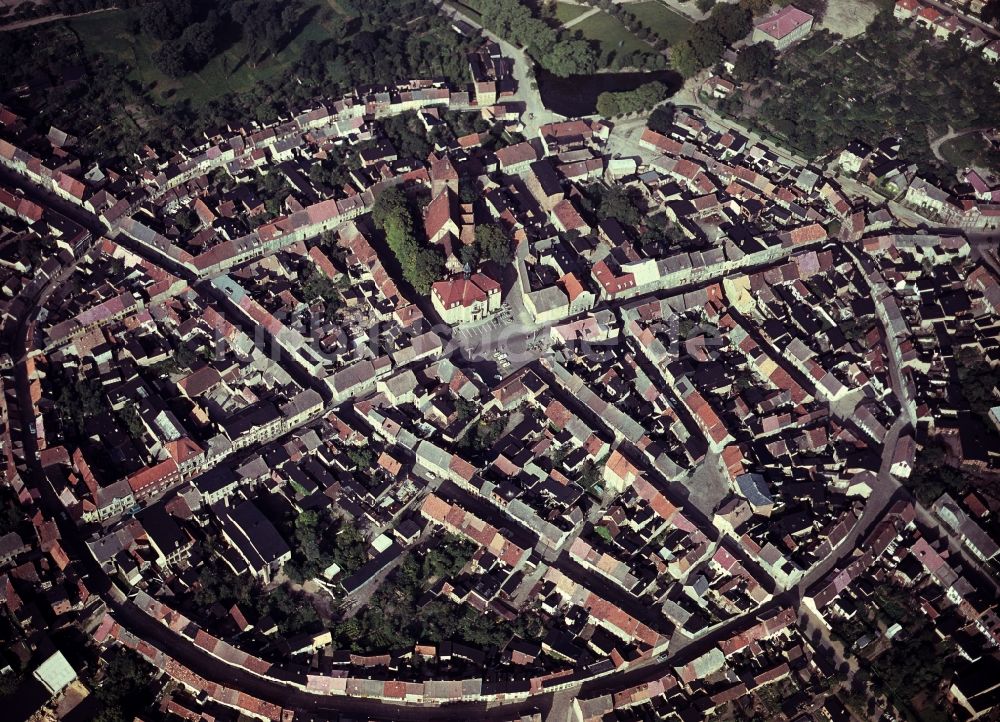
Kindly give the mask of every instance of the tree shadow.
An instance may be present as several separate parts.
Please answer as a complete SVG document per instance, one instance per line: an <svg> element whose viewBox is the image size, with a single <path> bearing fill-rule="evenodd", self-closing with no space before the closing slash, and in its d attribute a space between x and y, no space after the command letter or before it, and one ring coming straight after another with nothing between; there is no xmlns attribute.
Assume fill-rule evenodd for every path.
<svg viewBox="0 0 1000 722"><path fill-rule="evenodd" d="M282 52L290 45L292 41L298 37L313 20L319 12L319 6L312 6L301 13L287 33L282 36L275 49L273 54L276 55Z"/></svg>

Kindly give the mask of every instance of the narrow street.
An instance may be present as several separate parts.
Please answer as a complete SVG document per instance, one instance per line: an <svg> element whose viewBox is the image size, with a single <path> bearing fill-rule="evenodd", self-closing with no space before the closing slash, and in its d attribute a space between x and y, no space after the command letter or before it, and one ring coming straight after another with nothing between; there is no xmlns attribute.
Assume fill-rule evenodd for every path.
<svg viewBox="0 0 1000 722"><path fill-rule="evenodd" d="M89 589L104 600L111 615L126 630L167 653L204 678L251 694L289 709L332 718L344 715L391 720L509 720L524 713L541 712L546 720L569 721L575 696L617 691L659 676L711 649L747 625L747 616L735 616L693 637L677 633L649 659L582 680L567 690L547 690L521 700L498 702L459 702L437 706L305 692L283 678L301 680L301 672L276 665L266 677L215 657L124 599L87 547L41 467L30 392L28 331L47 300L71 275L84 252L107 231L100 218L33 185L6 170L0 168L0 182L23 189L26 196L57 210L89 230L94 238L79 257L51 278L13 327L3 329L11 346L20 436L26 460L25 479L38 496L37 505L57 523L66 553L80 564ZM860 543L896 500L909 498L909 493L889 472L899 436L915 423L914 405L897 362L900 341L888 337L890 381L904 411L893 421L883 443L880 468L859 520L833 552L805 572L798 584L775 587L773 598L753 611L758 618L787 607L798 610L807 634L815 632L852 676L858 667L839 641L832 638L822 620L801 604L806 593L832 570L848 561ZM519 323L525 319L524 307L516 306L507 320L493 319L476 328L467 328L453 334L453 345L467 357L466 365L494 374L493 354L502 350L511 360L506 373L545 356L551 324ZM563 118L545 109L533 78L532 63L526 52L496 37L503 53L514 59L514 73L525 108L525 136L535 138L541 125ZM707 521L718 500L730 490L716 472L716 454L711 454L711 467L699 469L686 480L692 486L693 519L716 544L732 542ZM616 155L635 155L647 162L655 154L639 146L638 138L647 119L620 121L612 130L607 150ZM710 120L771 148L789 163L808 164L806 160L764 141L748 129L714 114L688 88L675 98L684 99ZM916 505L919 525L935 531L970 568L985 572L924 507ZM344 601L350 616L369 601L371 594L402 560L401 556L354 596ZM729 272L723 263L702 281L643 295L651 298L707 286ZM594 522L603 507L597 504L586 520L579 521L566 541L545 559L566 558L565 551L588 521ZM616 429L592 409L572 409L607 436L614 436ZM426 483L403 509L410 510L442 480L413 470ZM855 393L831 406L832 416L849 418L858 398ZM871 198L878 195L851 179L836 177L846 192ZM899 218L915 226L928 222L921 216L900 206ZM757 572L760 564L756 555L739 549L740 561ZM472 19L447 5L440 12L478 27ZM889 329L883 302L875 303L884 329ZM319 387L318 380L297 374L302 385ZM570 27L599 11L594 8L565 25ZM122 242L144 258L147 252L136 244ZM774 262L739 270L748 274ZM997 593L1000 589L995 577L986 574ZM605 301L596 310L616 308ZM250 324L244 320L235 322L248 330ZM600 589L605 580L596 580L594 587ZM890 292L882 286L873 295ZM198 288L210 293L207 284Z"/></svg>

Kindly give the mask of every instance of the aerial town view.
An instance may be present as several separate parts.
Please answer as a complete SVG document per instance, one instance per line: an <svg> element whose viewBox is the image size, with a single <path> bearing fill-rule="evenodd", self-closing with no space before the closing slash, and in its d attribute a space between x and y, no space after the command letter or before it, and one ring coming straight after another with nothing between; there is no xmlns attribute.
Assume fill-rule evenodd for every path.
<svg viewBox="0 0 1000 722"><path fill-rule="evenodd" d="M962 722L1000 718L1000 0L0 0L0 722L439 722Z"/></svg>

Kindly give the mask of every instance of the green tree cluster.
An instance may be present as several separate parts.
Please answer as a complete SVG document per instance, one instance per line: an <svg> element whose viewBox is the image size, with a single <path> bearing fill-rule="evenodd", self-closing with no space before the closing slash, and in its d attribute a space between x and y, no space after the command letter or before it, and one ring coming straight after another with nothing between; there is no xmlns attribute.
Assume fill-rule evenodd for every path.
<svg viewBox="0 0 1000 722"><path fill-rule="evenodd" d="M303 13L303 9L296 0L232 0L229 10L229 14L233 21L241 27L242 38L247 47L251 63L256 64L264 57L278 53L289 40L298 25Z"/></svg>
<svg viewBox="0 0 1000 722"><path fill-rule="evenodd" d="M425 128L415 112L408 112L381 120L380 124L391 144L401 158L410 158L425 159L433 149L433 145L428 141Z"/></svg>
<svg viewBox="0 0 1000 722"><path fill-rule="evenodd" d="M322 531L319 514L312 510L307 510L298 515L295 519L293 525L292 540L294 551L291 563L286 564L285 571L293 580L302 581L318 576L332 562L332 556L323 548L321 535Z"/></svg>
<svg viewBox="0 0 1000 722"><path fill-rule="evenodd" d="M927 444L918 451L912 472L903 483L923 505L929 505L946 491L954 494L961 493L969 483L962 472L947 463L946 453L941 447L931 444Z"/></svg>
<svg viewBox="0 0 1000 722"><path fill-rule="evenodd" d="M460 442L461 446L468 449L475 454L480 454L492 448L499 438L506 426L507 420L506 416L499 416L491 418L482 418L472 427L468 431Z"/></svg>
<svg viewBox="0 0 1000 722"><path fill-rule="evenodd" d="M161 44L154 56L157 65L164 74L174 78L199 70L217 51L217 43L220 26L220 18L212 2L197 5L193 0L155 0L142 6L139 18L139 26L146 37Z"/></svg>
<svg viewBox="0 0 1000 722"><path fill-rule="evenodd" d="M374 454L368 445L351 447L347 450L346 454L353 464L355 469L364 473L370 473L374 462Z"/></svg>
<svg viewBox="0 0 1000 722"><path fill-rule="evenodd" d="M441 543L430 546L425 550L421 563L421 575L426 580L446 578L452 578L462 570L472 557L475 547L469 542L454 535L448 534Z"/></svg>
<svg viewBox="0 0 1000 722"><path fill-rule="evenodd" d="M106 36L110 42L91 37L73 21L44 24L0 33L0 75L9 89L28 82L39 91L13 108L43 134L53 125L80 137L78 151L86 163L98 160L113 167L132 164L144 144L171 149L195 139L203 142L203 130L250 119L271 123L291 107L304 108L318 97L335 97L357 86L397 82L413 78L436 77L461 85L469 80L467 56L476 41L456 34L442 14L429 12L425 0L337 0L337 11L319 2L276 2L251 6L232 0L196 1L191 15L188 4L139 0L59 0L59 5L75 12L110 5L124 9L107 12L109 26L125 25L132 32ZM219 66L197 77L187 71L188 58L171 58L180 77L176 83L158 83L131 59L152 56L167 43L142 30L145 7L149 6L148 31L179 39L190 25L205 22L212 11L220 19L211 55L225 54L220 72L231 74L234 83L218 82ZM85 77L67 82L63 68L81 69ZM358 36L374 41L364 53L354 48ZM247 84L248 67L258 65L253 84ZM206 35L203 28L188 33L192 42ZM53 3L37 3L42 14L50 14ZM288 29L281 35L272 28Z"/></svg>
<svg viewBox="0 0 1000 722"><path fill-rule="evenodd" d="M880 683L890 692L893 702L912 711L914 699L924 699L924 705L919 716L920 720L946 720L950 718L944 711L944 704L940 697L940 686L952 667L950 660L952 650L949 643L938 638L931 624L918 620L919 628L894 639L891 647L874 662L873 669Z"/></svg>
<svg viewBox="0 0 1000 722"><path fill-rule="evenodd" d="M127 431L134 441L140 441L145 434L146 429L139 415L136 405L133 401L127 400L124 405L117 413L119 419L124 425Z"/></svg>
<svg viewBox="0 0 1000 722"><path fill-rule="evenodd" d="M88 422L91 417L109 411L100 383L92 379L72 379L69 383L58 388L56 395L57 406L63 422L69 426L71 431L82 434L87 430Z"/></svg>
<svg viewBox="0 0 1000 722"><path fill-rule="evenodd" d="M202 566L187 605L192 614L203 619L205 611L217 603L227 608L237 603L244 612L249 611L258 617L269 616L277 623L279 631L285 635L294 635L319 626L319 616L304 594L292 591L286 584L267 591L256 579L236 576L226 564L213 557ZM208 550L211 554L211 544Z"/></svg>
<svg viewBox="0 0 1000 722"><path fill-rule="evenodd" d="M418 642L458 641L494 653L516 634L523 637L539 638L544 631L536 618L528 614L513 623L507 623L490 614L484 614L467 605L459 605L443 597L421 605L421 598L431 582L457 573L471 557L472 547L449 536L443 544L409 553L393 574L373 595L367 606L354 616L337 624L333 630L336 646L361 653L376 652L409 647Z"/></svg>
<svg viewBox="0 0 1000 722"><path fill-rule="evenodd" d="M675 69L687 78L718 61L727 46L746 36L752 29L752 16L750 11L739 5L723 3L715 6L708 17L696 23L691 27L688 37L671 49L671 61Z"/></svg>
<svg viewBox="0 0 1000 722"><path fill-rule="evenodd" d="M325 273L317 268L311 268L300 285L300 293L304 301L309 304L321 299L324 304L326 317L328 321L342 305L342 298L335 282L328 277Z"/></svg>
<svg viewBox="0 0 1000 722"><path fill-rule="evenodd" d="M336 563L344 576L353 573L367 561L367 543L355 525L348 524L324 511L307 510L296 516L292 524L293 557L291 563L286 564L285 571L294 581L302 581L320 576L331 564Z"/></svg>
<svg viewBox="0 0 1000 722"><path fill-rule="evenodd" d="M922 30L897 23L889 12L877 14L865 34L842 41L821 30L783 54L772 76L744 93L748 97L767 99L747 116L760 128L812 158L842 148L856 138L873 146L889 136L902 138L902 156L920 166L921 174L943 183L954 182L954 171L940 162L930 150L930 140L954 128L992 127L1000 124L1000 91L992 84L997 72L979 53L971 53L957 42L939 43L929 42Z"/></svg>
<svg viewBox="0 0 1000 722"><path fill-rule="evenodd" d="M11 488L7 486L0 488L0 537L11 532L19 532L23 530L26 525L27 518L24 512L20 507L16 496Z"/></svg>
<svg viewBox="0 0 1000 722"><path fill-rule="evenodd" d="M603 482L603 467L588 459L583 466L579 483L582 488L587 491L591 491Z"/></svg>
<svg viewBox="0 0 1000 722"><path fill-rule="evenodd" d="M152 666L136 653L121 647L116 646L111 648L105 657L106 665L103 678L97 686L94 693L97 703L97 713L93 718L94 722L130 722L146 708L149 698L147 688L156 671Z"/></svg>
<svg viewBox="0 0 1000 722"><path fill-rule="evenodd" d="M957 368L956 376L963 396L967 402L971 411L983 417L985 422L989 425L988 415L990 408L998 404L993 392L995 388L1000 388L1000 369L992 366L980 355L970 349L956 354Z"/></svg>
<svg viewBox="0 0 1000 722"><path fill-rule="evenodd" d="M733 76L740 82L750 82L769 75L773 69L778 56L776 48L770 42L760 42L745 48L740 52L734 65Z"/></svg>
<svg viewBox="0 0 1000 722"><path fill-rule="evenodd" d="M534 17L530 9L518 0L488 0L482 4L482 21L485 26L510 42L526 48L529 53L543 68L560 77L578 74L590 74L596 70L596 54L588 41L561 38L558 31L541 19Z"/></svg>
<svg viewBox="0 0 1000 722"><path fill-rule="evenodd" d="M661 104L654 109L647 121L647 125L650 129L662 134L667 134L672 126L676 110L672 104Z"/></svg>
<svg viewBox="0 0 1000 722"><path fill-rule="evenodd" d="M475 417L479 410L479 405L474 402L461 397L460 397L455 400L455 405L458 418L461 421L468 421Z"/></svg>
<svg viewBox="0 0 1000 722"><path fill-rule="evenodd" d="M476 247L480 257L488 259L501 266L511 263L513 256L511 244L501 227L495 224L483 224L477 226L475 232Z"/></svg>
<svg viewBox="0 0 1000 722"><path fill-rule="evenodd" d="M609 186L602 183L594 183L584 188L585 200L584 206L591 210L599 220L613 219L627 226L636 227L644 220L644 214L635 196L636 192L617 185Z"/></svg>
<svg viewBox="0 0 1000 722"><path fill-rule="evenodd" d="M605 117L610 118L648 111L661 102L667 97L668 91L665 85L657 80L644 84L631 91L613 92L603 92L598 97L596 105L598 113Z"/></svg>
<svg viewBox="0 0 1000 722"><path fill-rule="evenodd" d="M340 566L343 574L351 574L358 570L367 560L367 549L368 545L363 535L355 525L341 522L337 526L333 541L332 560Z"/></svg>
<svg viewBox="0 0 1000 722"><path fill-rule="evenodd" d="M311 181L330 191L343 185L349 181L348 169L346 159L341 152L334 147L327 151L327 158L321 161L314 161L309 168L309 176Z"/></svg>
<svg viewBox="0 0 1000 722"><path fill-rule="evenodd" d="M405 194L397 186L383 190L376 200L371 216L376 226L385 233L386 242L400 267L405 280L420 294L427 295L430 291L431 285L444 275L444 261L439 251L421 246L415 239L413 214Z"/></svg>
<svg viewBox="0 0 1000 722"><path fill-rule="evenodd" d="M160 69L169 76L176 78L199 70L220 51L227 38L227 29L237 28L247 51L249 64L254 65L266 56L276 54L287 42L302 16L302 10L297 1L275 0L210 0L204 3L191 0L153 0L143 6L139 18L139 26L146 37L161 44L154 57Z"/></svg>

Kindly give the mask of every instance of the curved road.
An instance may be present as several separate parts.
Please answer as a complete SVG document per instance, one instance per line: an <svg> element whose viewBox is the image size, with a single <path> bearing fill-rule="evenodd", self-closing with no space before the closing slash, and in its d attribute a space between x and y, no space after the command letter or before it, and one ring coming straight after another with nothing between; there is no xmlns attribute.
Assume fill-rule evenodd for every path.
<svg viewBox="0 0 1000 722"><path fill-rule="evenodd" d="M28 324L49 295L74 269L70 266L48 284L34 304L5 336L11 340L18 411L21 415L21 433L28 465L23 475L40 494L39 505L58 523L67 553L83 567L89 587L103 598L118 624L141 639L145 639L204 678L237 689L286 708L335 719L343 714L395 720L432 720L507 719L536 710L546 715L552 707L554 692L544 692L523 701L500 703L460 702L439 706L415 705L344 696L311 694L277 680L264 678L219 660L129 603L115 600L110 580L90 554L76 528L63 513L64 509L39 466L35 436L29 431L35 420L29 402L25 341ZM739 616L694 639L677 644L672 651L629 668L579 682L579 691L586 696L618 691L650 679L654 679L706 651L747 624L748 620ZM757 610L757 615L788 606L798 609L804 592L853 553L860 537L880 519L891 502L906 494L888 474L885 463L860 519L843 543L827 558L811 569L797 585L779 594ZM0 171L0 180L21 187L28 195L63 213L99 235L104 229L97 217L57 198L9 172ZM900 427L896 424L884 448L891 449ZM535 127L543 118L539 112L534 119ZM518 80L530 87L527 77Z"/></svg>
<svg viewBox="0 0 1000 722"><path fill-rule="evenodd" d="M28 467L24 475L40 493L39 503L48 515L57 521L67 553L84 567L89 587L103 598L116 621L128 631L150 642L204 678L248 693L286 708L332 717L345 714L396 720L429 720L508 719L524 713L539 711L546 715L553 702L554 692L541 693L526 700L506 703L461 702L438 706L406 704L337 695L316 695L278 681L260 677L246 670L221 661L145 613L130 602L118 602L112 594L110 580L90 554L73 523L64 517L64 509L41 470L34 435L27 432L34 420L30 405L21 402L29 398L25 346L27 324L48 296L73 270L68 267L45 288L28 314L18 322L15 335L15 384L22 421L21 428ZM659 677L673 668L707 651L745 625L747 621L739 616L717 627L707 634L675 646L675 650L626 670L580 682L581 691L588 695L621 690L647 680ZM852 553L860 534L880 518L898 487L887 484L874 491L858 524L836 552L810 571L794 588L779 594L757 611L763 614L789 605L797 608L804 592L837 564ZM35 188L32 197L73 213L73 218L96 231L101 227L96 218L78 208L66 209L42 191Z"/></svg>

